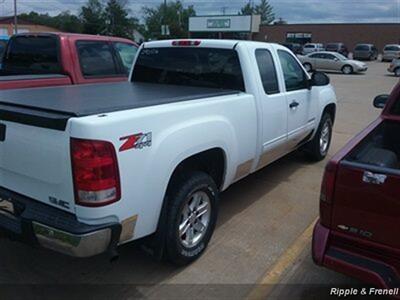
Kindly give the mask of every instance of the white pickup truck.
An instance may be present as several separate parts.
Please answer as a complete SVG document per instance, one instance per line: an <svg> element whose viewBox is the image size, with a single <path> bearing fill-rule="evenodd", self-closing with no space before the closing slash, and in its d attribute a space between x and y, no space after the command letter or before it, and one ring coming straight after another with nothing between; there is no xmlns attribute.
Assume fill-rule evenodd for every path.
<svg viewBox="0 0 400 300"><path fill-rule="evenodd" d="M0 91L0 230L13 238L77 257L85 257L107 252L115 253L118 245L146 237L146 244L155 253L181 265L189 263L202 254L211 238L217 218L219 193L235 182L260 169L288 153L300 148L304 149L313 160L322 160L326 156L329 148L336 108L336 96L327 76L322 73L308 74L293 54L280 45L245 41L197 40L178 40L145 43L141 47L131 72L129 82Z"/></svg>

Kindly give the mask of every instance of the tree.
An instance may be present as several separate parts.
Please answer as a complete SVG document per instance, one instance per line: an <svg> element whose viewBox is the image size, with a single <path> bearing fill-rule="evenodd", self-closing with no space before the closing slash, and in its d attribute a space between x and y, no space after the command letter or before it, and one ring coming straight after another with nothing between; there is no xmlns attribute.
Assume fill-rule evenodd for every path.
<svg viewBox="0 0 400 300"><path fill-rule="evenodd" d="M135 27L139 22L136 18L128 18L129 10L125 8L127 3L123 0L108 0L104 13L105 25L106 23L105 30L105 34L115 36L130 38L132 38Z"/></svg>
<svg viewBox="0 0 400 300"><path fill-rule="evenodd" d="M269 4L268 0L261 0L261 3L255 7L255 14L261 15L261 23L264 24L269 24L273 22L275 18L275 14L274 14L272 5Z"/></svg>
<svg viewBox="0 0 400 300"><path fill-rule="evenodd" d="M151 39L160 39L165 37L161 35L161 25L169 25L170 34L167 38L183 38L187 37L188 33L189 17L197 15L192 5L184 8L180 0L176 1L168 2L166 6L162 4L154 8L148 7L143 7L143 11L146 29L146 38Z"/></svg>
<svg viewBox="0 0 400 300"><path fill-rule="evenodd" d="M80 33L82 30L82 23L78 17L72 14L68 11L61 12L61 13L55 16L51 16L48 14L39 14L33 11L27 14L25 13L19 15L19 18L23 20L29 21L36 24L47 26L58 29L62 31L69 32Z"/></svg>
<svg viewBox="0 0 400 300"><path fill-rule="evenodd" d="M275 14L274 14L272 5L270 4L268 0L261 0L261 1L258 5L254 6L250 0L244 7L243 7L239 13L239 15L250 15L254 14L261 15L261 24L268 24L272 23L275 19Z"/></svg>
<svg viewBox="0 0 400 300"><path fill-rule="evenodd" d="M104 8L103 4L98 0L89 0L86 6L82 6L81 10L80 15L83 25L83 32L89 34L99 34L104 33L105 29Z"/></svg>

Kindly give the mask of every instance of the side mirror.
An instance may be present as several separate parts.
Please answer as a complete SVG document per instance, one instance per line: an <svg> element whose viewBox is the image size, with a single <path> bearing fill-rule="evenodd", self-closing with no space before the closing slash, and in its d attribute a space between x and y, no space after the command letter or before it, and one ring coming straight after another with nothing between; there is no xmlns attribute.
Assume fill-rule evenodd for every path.
<svg viewBox="0 0 400 300"><path fill-rule="evenodd" d="M383 109L385 106L389 98L389 95L385 94L381 95L376 96L373 102L374 107L379 109Z"/></svg>
<svg viewBox="0 0 400 300"><path fill-rule="evenodd" d="M335 60L336 62L340 60L338 58L334 58L334 62Z"/></svg>
<svg viewBox="0 0 400 300"><path fill-rule="evenodd" d="M311 87L314 86L325 86L329 84L330 83L330 79L325 73L321 72L315 72L312 74L311 81Z"/></svg>

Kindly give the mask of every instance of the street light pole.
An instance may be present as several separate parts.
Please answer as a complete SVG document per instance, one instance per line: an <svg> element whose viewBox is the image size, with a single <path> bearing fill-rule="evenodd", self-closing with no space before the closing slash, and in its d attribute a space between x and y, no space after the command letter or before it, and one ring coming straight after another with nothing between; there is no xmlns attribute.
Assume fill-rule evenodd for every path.
<svg viewBox="0 0 400 300"><path fill-rule="evenodd" d="M14 33L17 34L18 32L18 27L17 12L17 0L14 0Z"/></svg>

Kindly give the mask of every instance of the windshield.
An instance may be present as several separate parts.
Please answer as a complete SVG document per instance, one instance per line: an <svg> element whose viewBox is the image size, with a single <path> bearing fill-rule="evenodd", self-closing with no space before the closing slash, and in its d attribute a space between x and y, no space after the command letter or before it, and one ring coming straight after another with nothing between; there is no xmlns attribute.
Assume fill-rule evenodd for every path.
<svg viewBox="0 0 400 300"><path fill-rule="evenodd" d="M315 45L312 45L308 44L310 45L305 45L304 48L315 48Z"/></svg>
<svg viewBox="0 0 400 300"><path fill-rule="evenodd" d="M359 45L357 46L356 46L355 50L358 51L369 51L369 46L367 45Z"/></svg>
<svg viewBox="0 0 400 300"><path fill-rule="evenodd" d="M180 85L239 90L244 91L244 82L240 62L236 51L231 49L197 48L177 48L169 47L167 48L145 48L140 52L133 71L132 81L165 84Z"/></svg>
<svg viewBox="0 0 400 300"><path fill-rule="evenodd" d="M326 49L338 49L339 47L339 45L337 44L327 44L326 47Z"/></svg>
<svg viewBox="0 0 400 300"><path fill-rule="evenodd" d="M393 45L391 46L386 46L384 49L384 51L400 51L400 46Z"/></svg>

